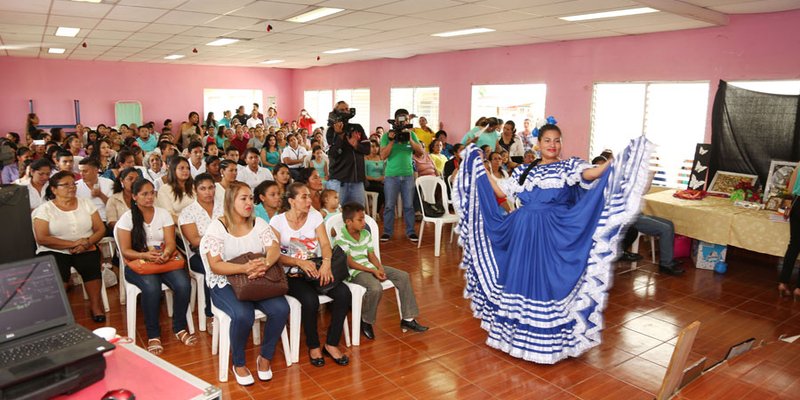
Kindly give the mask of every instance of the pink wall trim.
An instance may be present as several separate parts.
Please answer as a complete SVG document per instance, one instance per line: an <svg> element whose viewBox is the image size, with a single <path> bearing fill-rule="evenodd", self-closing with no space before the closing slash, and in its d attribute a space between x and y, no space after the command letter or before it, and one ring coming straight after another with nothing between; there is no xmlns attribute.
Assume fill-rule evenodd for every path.
<svg viewBox="0 0 800 400"><path fill-rule="evenodd" d="M709 116L718 80L773 79L796 79L800 77L800 38L797 27L800 22L800 10L776 13L731 16L729 26L639 35L453 52L417 56L400 60L385 59L350 63L295 71L293 79L295 93L293 109L302 108L303 90L367 87L371 89L371 123L374 127L383 123L389 114L389 92L391 87L426 86L440 86L440 118L445 124L451 142L461 138L471 125L471 84L547 83L546 115L555 115L565 134L565 153L588 157L592 91L592 85L597 82L642 81L710 81ZM710 117L705 134L710 141Z"/></svg>
<svg viewBox="0 0 800 400"><path fill-rule="evenodd" d="M262 89L265 102L268 96L277 96L279 110L294 103L292 96L292 71L285 69L224 67L116 62L97 62L5 57L0 57L0 73L3 77L3 94L0 98L0 132L16 131L22 135L25 125L25 117L28 112L28 99L33 99L35 112L40 116L40 123L50 125L70 123L74 122L73 99L80 100L81 122L92 126L102 123L114 125L114 103L120 100L136 100L141 102L145 121L155 121L159 130L164 119L171 118L177 124L187 119L189 112L196 111L205 119L203 112L203 88L248 89ZM249 104L245 104L247 111L251 109ZM239 105L231 105L232 110ZM218 120L223 115L215 115Z"/></svg>

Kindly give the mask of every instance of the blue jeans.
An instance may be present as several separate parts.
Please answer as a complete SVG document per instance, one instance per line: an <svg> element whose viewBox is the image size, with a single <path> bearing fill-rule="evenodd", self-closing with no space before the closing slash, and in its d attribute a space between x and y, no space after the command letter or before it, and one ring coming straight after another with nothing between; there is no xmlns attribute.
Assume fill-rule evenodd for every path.
<svg viewBox="0 0 800 400"><path fill-rule="evenodd" d="M173 292L173 315L172 320L173 332L177 333L183 330L187 330L187 321L186 316L191 294L191 284L186 269L181 269L159 274L138 274L130 268L125 268L125 278L127 282L136 286L142 291L140 296L148 339L160 338L160 327L159 323L161 296L162 291L161 287L162 283L167 285ZM135 301L135 299L128 299L128 301Z"/></svg>
<svg viewBox="0 0 800 400"><path fill-rule="evenodd" d="M194 254L189 260L189 266L192 271L200 274L205 275L206 272L204 267L202 264L201 258L199 254ZM203 289L205 293L205 310L204 310L206 317L212 317L213 315L211 311L210 294L208 286L204 278L203 283Z"/></svg>
<svg viewBox="0 0 800 400"><path fill-rule="evenodd" d="M258 301L241 301L237 299L230 284L221 288L217 287L211 288L211 294L214 305L222 311L229 315L231 319L230 332L230 339L233 365L237 367L245 366L245 349L249 335L254 323L255 315L255 309L262 311L267 317L262 340L260 356L268 360L272 360L278 340L287 322L289 311L289 306L284 296L275 297ZM283 351L288 352L288 348Z"/></svg>
<svg viewBox="0 0 800 400"><path fill-rule="evenodd" d="M415 233L414 228L415 219L414 204L415 182L414 175L409 176L386 176L384 180L385 205L383 219L384 217L384 234L393 235L393 231L395 218L395 208L397 203L398 195L402 196L403 214L407 236Z"/></svg>
<svg viewBox="0 0 800 400"><path fill-rule="evenodd" d="M635 221L632 227L640 232L651 236L655 236L659 238L659 251L660 257L659 264L662 266L672 266L673 262L674 240L674 226L672 222L663 218L645 215L640 215Z"/></svg>
<svg viewBox="0 0 800 400"><path fill-rule="evenodd" d="M349 202L355 202L365 206L366 204L366 194L363 182L344 182L332 179L327 182L327 189L336 191L339 195L341 205L347 204Z"/></svg>

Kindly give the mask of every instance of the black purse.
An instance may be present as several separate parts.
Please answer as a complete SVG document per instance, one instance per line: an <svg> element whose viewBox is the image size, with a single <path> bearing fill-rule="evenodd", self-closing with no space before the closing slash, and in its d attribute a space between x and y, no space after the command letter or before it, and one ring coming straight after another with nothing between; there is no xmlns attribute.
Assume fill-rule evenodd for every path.
<svg viewBox="0 0 800 400"><path fill-rule="evenodd" d="M437 218L442 216L445 214L445 210L443 206L437 202L438 203L433 203L422 201L422 204L424 211L425 216L430 217Z"/></svg>
<svg viewBox="0 0 800 400"><path fill-rule="evenodd" d="M331 270L333 277L333 281L324 286L319 284L319 278L314 278L305 274L306 281L310 282L318 294L325 295L332 289L349 277L349 272L347 264L347 254L338 246L334 247L331 259ZM320 257L316 257L308 259L316 264L317 271L321 268L323 259Z"/></svg>

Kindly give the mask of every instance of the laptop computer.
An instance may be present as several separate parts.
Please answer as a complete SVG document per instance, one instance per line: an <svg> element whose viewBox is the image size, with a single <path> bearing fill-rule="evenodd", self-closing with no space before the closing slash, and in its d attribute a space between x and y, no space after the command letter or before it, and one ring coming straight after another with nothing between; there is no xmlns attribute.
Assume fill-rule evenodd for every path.
<svg viewBox="0 0 800 400"><path fill-rule="evenodd" d="M51 378L63 373L66 366L79 364L83 360L100 355L100 361L104 361L101 354L113 349L114 345L94 335L87 329L75 323L55 259L50 255L0 265L0 393L8 388L44 375Z"/></svg>

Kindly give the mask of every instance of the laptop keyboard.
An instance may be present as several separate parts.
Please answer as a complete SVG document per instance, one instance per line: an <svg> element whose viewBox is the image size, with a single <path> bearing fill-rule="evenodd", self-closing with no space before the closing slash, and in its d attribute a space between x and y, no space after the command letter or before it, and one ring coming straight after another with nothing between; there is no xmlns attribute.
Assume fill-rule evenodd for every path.
<svg viewBox="0 0 800 400"><path fill-rule="evenodd" d="M5 367L9 365L18 363L37 358L44 355L63 349L89 339L93 338L93 335L84 329L77 327L52 336L44 337L37 341L13 347L0 351L0 367Z"/></svg>

